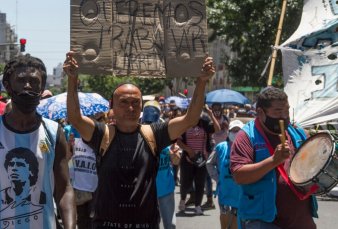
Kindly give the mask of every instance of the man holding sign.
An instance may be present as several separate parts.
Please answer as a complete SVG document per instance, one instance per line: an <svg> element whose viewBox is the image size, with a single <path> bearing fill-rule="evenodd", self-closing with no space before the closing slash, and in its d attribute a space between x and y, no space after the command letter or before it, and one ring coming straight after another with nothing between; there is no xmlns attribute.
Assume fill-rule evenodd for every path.
<svg viewBox="0 0 338 229"><path fill-rule="evenodd" d="M68 119L79 132L84 140L93 148L97 149L99 161L98 174L99 179L95 205L94 228L159 228L159 217L156 192L156 178L159 155L162 149L169 145L189 128L197 124L204 102L204 92L207 81L211 78L215 71L211 57L205 58L200 76L197 80L195 91L187 113L183 116L172 119L168 122L151 124L147 130L139 124L139 120L142 107L142 95L140 90L137 86L128 83L120 85L113 91L111 104L116 121L115 125L108 126L81 115L79 107L79 102L77 92L77 83L78 77L77 70L79 66L74 58L74 52L68 52L63 68L68 76L68 95L67 99Z"/></svg>
<svg viewBox="0 0 338 229"><path fill-rule="evenodd" d="M239 216L242 221L242 227L246 229L258 228L269 229L312 229L317 228L312 217L317 217L317 205L315 197L309 194L300 193L290 180L285 171L288 171L291 161L292 156L300 146L306 139L305 131L299 127L290 124L288 98L285 92L279 89L272 87L267 87L258 95L256 107L257 114L257 118L246 125L243 128L238 134L232 146L231 157L231 171L236 182L240 184L242 190L240 198L240 205L238 211ZM284 124L284 126L279 125L281 119Z"/></svg>

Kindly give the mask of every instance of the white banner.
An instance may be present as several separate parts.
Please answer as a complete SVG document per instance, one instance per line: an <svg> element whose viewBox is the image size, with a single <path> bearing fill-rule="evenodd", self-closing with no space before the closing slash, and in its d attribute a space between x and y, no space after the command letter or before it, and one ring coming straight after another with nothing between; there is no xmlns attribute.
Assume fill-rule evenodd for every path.
<svg viewBox="0 0 338 229"><path fill-rule="evenodd" d="M336 1L326 0L319 1L317 0L304 0L303 12L301 22L295 33L285 42L281 45L281 49L283 58L283 71L285 87L284 89L289 97L291 119L304 127L310 127L316 124L338 119L338 16L338 6Z"/></svg>

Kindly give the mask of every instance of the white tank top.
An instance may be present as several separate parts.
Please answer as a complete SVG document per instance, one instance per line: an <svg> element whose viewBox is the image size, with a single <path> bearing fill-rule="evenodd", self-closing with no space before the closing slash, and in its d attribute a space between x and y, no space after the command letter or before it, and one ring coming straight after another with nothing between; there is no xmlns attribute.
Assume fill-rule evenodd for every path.
<svg viewBox="0 0 338 229"><path fill-rule="evenodd" d="M55 228L55 221L53 201L54 181L53 167L54 161L56 136L58 125L56 122L44 119L46 126L49 130L49 135L42 124L38 129L28 133L16 133L6 127L3 122L3 115L0 118L0 172L0 228Z"/></svg>
<svg viewBox="0 0 338 229"><path fill-rule="evenodd" d="M79 190L91 192L95 191L98 183L98 179L96 169L96 162L95 155L92 149L88 145L83 142L81 138L75 138L74 143L74 154L71 160L70 173L71 181L74 188Z"/></svg>

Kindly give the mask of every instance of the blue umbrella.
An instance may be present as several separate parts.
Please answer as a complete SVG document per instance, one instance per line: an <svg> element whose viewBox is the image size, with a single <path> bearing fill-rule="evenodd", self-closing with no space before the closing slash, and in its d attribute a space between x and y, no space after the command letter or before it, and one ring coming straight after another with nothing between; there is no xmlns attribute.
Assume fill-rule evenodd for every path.
<svg viewBox="0 0 338 229"><path fill-rule="evenodd" d="M175 96L170 96L165 99L165 103L170 103L171 100L174 100L177 107L181 108L182 109L187 109L189 105L189 103L190 103L188 98L186 98Z"/></svg>
<svg viewBox="0 0 338 229"><path fill-rule="evenodd" d="M229 104L236 104L241 105L250 103L250 100L246 97L240 93L236 91L228 89L220 89L212 91L206 94L206 103L210 104L214 103Z"/></svg>
<svg viewBox="0 0 338 229"><path fill-rule="evenodd" d="M67 115L67 109L66 105L67 93L63 93L46 99L41 100L39 105L36 111L44 117L54 120L65 118ZM86 116L93 115L100 112L105 112L109 110L109 102L100 95L96 93L88 93L78 92L78 95L80 103L80 109L82 114Z"/></svg>

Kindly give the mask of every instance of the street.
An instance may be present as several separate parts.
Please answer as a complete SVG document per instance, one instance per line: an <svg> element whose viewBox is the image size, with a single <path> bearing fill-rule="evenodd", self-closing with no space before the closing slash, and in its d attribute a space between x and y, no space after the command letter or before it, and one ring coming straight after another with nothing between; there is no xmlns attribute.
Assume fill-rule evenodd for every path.
<svg viewBox="0 0 338 229"><path fill-rule="evenodd" d="M184 214L178 212L177 207L180 199L179 188L180 187L176 187L175 194L176 215L177 219L177 224L176 228L181 229L220 229L219 218L219 210L217 204L216 205L216 209L204 211L204 216L194 216L194 206L188 206ZM338 222L337 212L338 206L338 198L320 197L318 198L319 210L319 218L315 220L318 229L330 229L337 228ZM202 202L203 204L206 200L205 196ZM217 198L213 202L217 203ZM163 229L162 224L160 229Z"/></svg>

